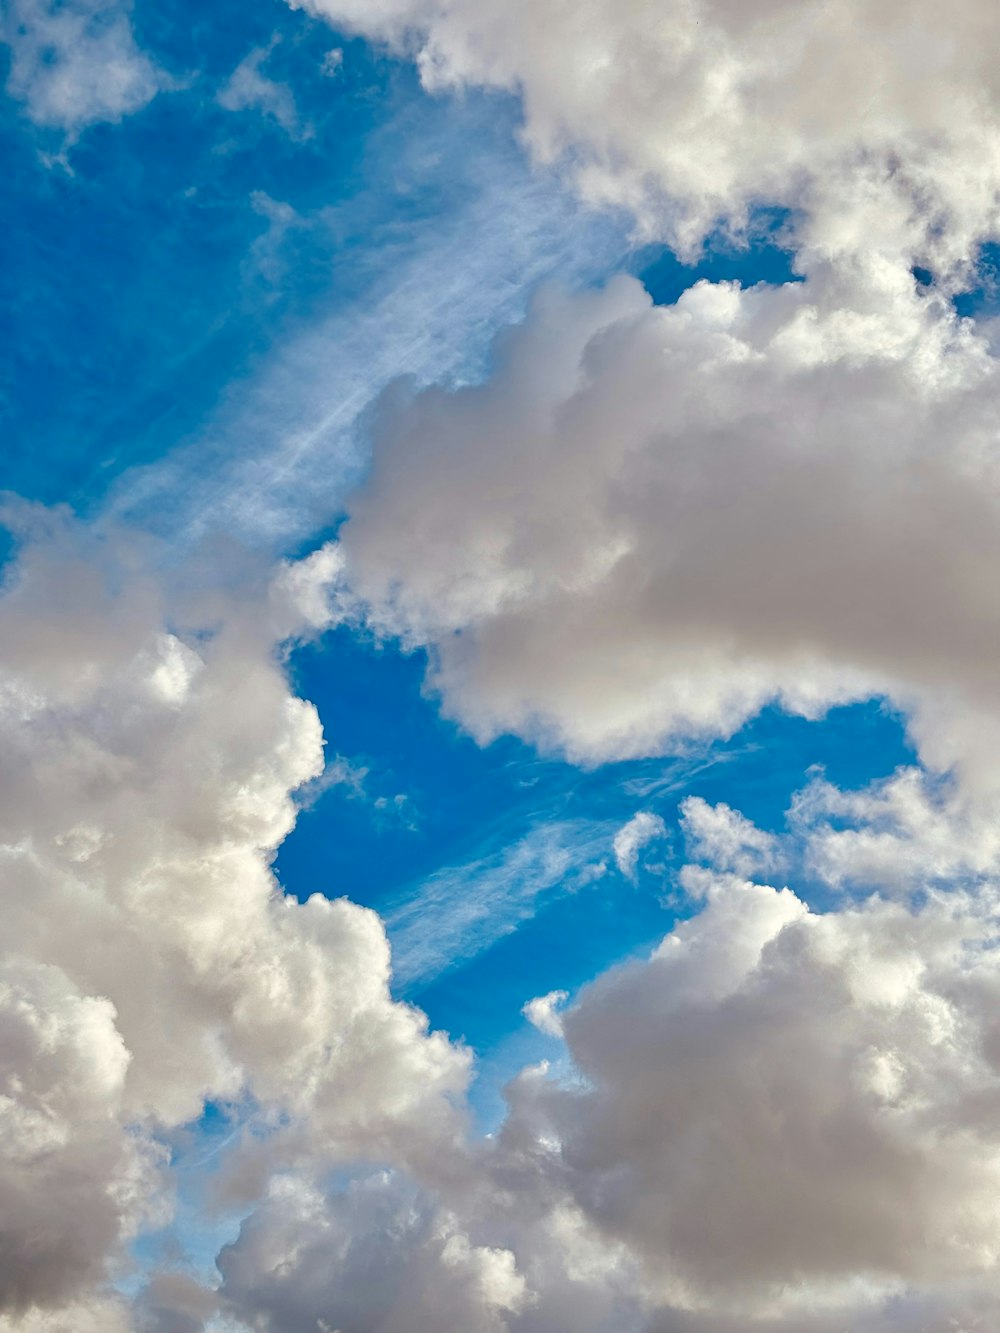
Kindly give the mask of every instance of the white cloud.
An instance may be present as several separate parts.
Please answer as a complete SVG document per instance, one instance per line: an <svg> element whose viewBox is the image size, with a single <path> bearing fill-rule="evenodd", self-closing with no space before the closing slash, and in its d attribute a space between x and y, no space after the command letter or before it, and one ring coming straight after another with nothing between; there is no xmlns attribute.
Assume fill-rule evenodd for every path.
<svg viewBox="0 0 1000 1333"><path fill-rule="evenodd" d="M710 805L700 797L688 797L681 804L681 821L689 856L696 860L705 860L719 870L749 875L774 868L780 859L778 840L755 825L725 803Z"/></svg>
<svg viewBox="0 0 1000 1333"><path fill-rule="evenodd" d="M162 1156L146 1134L125 1135L121 1126L129 1054L115 1024L115 1009L107 999L80 995L59 968L12 959L0 969L0 1136L4 1144L0 1178L0 1310L21 1310L70 1298L104 1278L106 1255L135 1233L154 1208Z"/></svg>
<svg viewBox="0 0 1000 1333"><path fill-rule="evenodd" d="M523 1006L522 1013L537 1030L548 1036L562 1037L562 1021L559 1010L568 998L568 992L561 990L554 990L545 995L533 998Z"/></svg>
<svg viewBox="0 0 1000 1333"><path fill-rule="evenodd" d="M940 770L958 764L969 785L995 784L1000 702L995 686L993 640L1000 613L992 571L1000 558L1000 498L990 442L998 419L1000 376L984 342L939 299L921 292L907 272L888 268L876 284L827 269L804 283L775 288L699 283L670 308L655 308L637 283L621 277L599 293L542 295L525 325L503 340L493 376L480 386L387 398L377 424L373 469L341 533L348 578L377 628L432 647L432 680L447 710L483 741L509 729L587 762L682 749L693 736L729 735L768 701L812 717L834 703L886 692L911 711L911 728L925 761Z"/></svg>
<svg viewBox="0 0 1000 1333"><path fill-rule="evenodd" d="M507 1333L506 1313L516 1313L526 1305L525 1285L508 1250L471 1244L457 1221L405 1183L384 1174L359 1181L342 1195L322 1195L304 1181L288 1178L277 1183L261 1208L244 1224L239 1239L220 1256L223 1300L234 1314L262 1333L312 1333L325 1329L348 1333L437 1333L460 1329L464 1333Z"/></svg>
<svg viewBox="0 0 1000 1333"><path fill-rule="evenodd" d="M912 767L898 770L892 777L857 791L843 791L819 777L796 795L790 814L803 844L808 867L833 887L859 886L908 895L927 888L946 889L956 883L968 887L985 878L993 878L1000 867L1000 837L993 799L971 799L950 782L935 781L922 771Z"/></svg>
<svg viewBox="0 0 1000 1333"><path fill-rule="evenodd" d="M118 120L143 108L170 81L136 45L129 16L130 6L122 0L68 0L67 4L48 0L13 0L3 15L0 37L11 48L11 66L7 84L8 95L25 104L28 117L38 125L59 128L74 136L90 124Z"/></svg>
<svg viewBox="0 0 1000 1333"><path fill-rule="evenodd" d="M618 830L613 840L613 851L617 867L620 873L628 878L635 879L637 872L640 852L650 843L664 839L667 835L666 827L661 817L646 811L639 811Z"/></svg>
<svg viewBox="0 0 1000 1333"><path fill-rule="evenodd" d="M291 694L275 653L278 640L293 631L306 576L281 573L268 594L252 568L242 589L233 566L227 590L200 584L198 568L158 574L153 546L120 534L101 537L28 510L22 552L0 596L0 849L5 962L0 967L0 1110L5 1148L0 1184L4 1261L0 1266L0 1311L32 1328L96 1297L147 1209L169 1209L170 1181L157 1136L199 1116L206 1100L243 1099L267 1129L235 1154L229 1187L248 1199L281 1163L354 1159L443 1163L461 1141L461 1102L469 1056L428 1030L423 1015L389 997L389 950L375 913L317 893L303 903L283 895L270 872L270 857L295 820L292 790L322 770L321 730L314 709Z"/></svg>
<svg viewBox="0 0 1000 1333"><path fill-rule="evenodd" d="M218 94L217 100L224 109L235 112L249 110L256 110L271 118L293 139L308 138L312 131L301 122L292 90L287 84L268 78L261 70L277 43L276 38L268 46L253 49L239 64Z"/></svg>
<svg viewBox="0 0 1000 1333"><path fill-rule="evenodd" d="M942 265L965 260L975 237L996 231L1000 171L995 150L1000 88L992 58L996 14L989 0L965 0L957 12L927 0L886 0L874 7L865 0L774 0L750 7L742 0L588 0L572 5L553 0L294 0L297 5L413 54L428 89L454 88L470 83L519 91L524 105L524 137L541 162L567 155L585 196L626 205L652 231L682 244L695 242L722 217L739 226L754 203L802 210L802 239L827 254L879 249L931 256Z"/></svg>
<svg viewBox="0 0 1000 1333"><path fill-rule="evenodd" d="M916 911L878 901L826 916L814 916L791 892L701 873L706 908L670 934L648 962L613 971L586 990L563 1018L564 1034L580 1078L572 1084L529 1073L512 1092L513 1116L500 1139L500 1179L506 1179L505 1151L533 1162L541 1198L564 1190L598 1234L625 1245L644 1265L643 1286L654 1304L739 1320L766 1315L798 1330L800 1315L855 1306L849 1327L864 1326L864 1306L884 1306L907 1289L935 1300L951 1283L989 1279L1000 1257L994 1221L1000 1154L994 1111L1000 1092L993 1019L1000 978L994 904L957 897Z"/></svg>

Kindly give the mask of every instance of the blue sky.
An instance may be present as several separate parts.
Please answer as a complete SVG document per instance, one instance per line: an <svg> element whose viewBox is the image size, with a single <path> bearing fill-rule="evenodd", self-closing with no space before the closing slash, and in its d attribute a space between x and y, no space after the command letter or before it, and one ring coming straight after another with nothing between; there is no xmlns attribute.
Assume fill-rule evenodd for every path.
<svg viewBox="0 0 1000 1333"><path fill-rule="evenodd" d="M637 277L657 306L674 307L698 281L818 291L817 308L854 283L849 331L900 313L900 346L943 292L937 319L964 356L974 336L995 337L997 250L984 223L962 264L912 243L895 286L872 287L899 258L847 262L808 212L821 194L778 189L772 162L755 194L730 170L738 237L718 207L695 259L677 257L674 212L657 236L638 207L627 153L607 159L627 180L598 202L579 193L573 147L553 164L538 164L538 129L515 90L474 74L463 87L428 90L407 53L275 0L164 5L138 0L129 17L134 44L159 90L122 114L55 124L18 84L16 34L0 68L0 167L5 185L3 277L2 492L73 512L98 547L134 530L156 534L158 571L270 568L335 541L370 468L383 390L398 380L450 390L491 380L496 336L522 321L540 287L595 293L619 273ZM380 914L394 955L392 997L417 1007L476 1060L469 1101L477 1144L502 1126L507 1082L536 1060L573 1072L563 1040L530 1024L526 1002L558 990L571 1000L618 962L646 958L675 924L702 912L678 879L687 858L681 804L687 797L732 806L765 832L785 838L793 797L818 777L851 794L911 766L976 774L977 737L988 745L989 671L969 670L972 721L942 740L953 697L939 675L981 643L974 614L968 644L930 570L928 625L944 603L935 645L908 676L851 638L864 589L822 590L802 640L819 661L847 623L849 684L794 714L771 702L719 736L649 744L649 758L571 758L527 728L481 743L462 722L462 705L428 684L450 629L380 628L352 615L282 649L281 665L295 693L315 706L324 730L326 771L296 789L297 822L274 852L273 871L291 899L346 898ZM239 1158L251 1097L209 1098L198 1116L162 1131L180 1178L176 1219L151 1223L131 1245L135 1266L113 1288L135 1297L155 1268L183 1263L211 1285L218 1246L233 1240L250 1203L206 1205L218 1170ZM878 400L881 369L827 385L819 352L787 414L811 444L854 394L889 431L901 394ZM834 913L845 904L805 855L791 850L776 870L814 910ZM979 399L974 397L914 432L922 447L944 419L987 437L990 408ZM639 814L663 821L630 866L616 862L615 836ZM777 591L773 624L752 625L744 639L779 656L788 597ZM882 474L866 480L861 463L844 491L864 516L877 508ZM746 383L747 439L767 434L769 400ZM904 488L918 527L939 475ZM886 552L914 550L909 511L885 537ZM897 607L882 605L865 624L878 644ZM746 319L756 330L787 317L777 301ZM823 528L826 512L805 499L803 527ZM338 1182L368 1169L368 1158L331 1172ZM651 472L651 532L664 495ZM664 193L677 186L672 158L664 151ZM795 478L800 456L789 452L777 474ZM54 48L41 56L41 75L64 59ZM977 790L970 827L993 798ZM768 548L767 507L755 541ZM595 343L594 366L615 339Z"/></svg>

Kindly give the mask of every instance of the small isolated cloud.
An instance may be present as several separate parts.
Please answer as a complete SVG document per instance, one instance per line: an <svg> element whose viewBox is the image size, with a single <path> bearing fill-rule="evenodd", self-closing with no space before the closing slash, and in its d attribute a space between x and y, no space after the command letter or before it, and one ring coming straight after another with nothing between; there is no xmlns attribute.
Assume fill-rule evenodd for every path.
<svg viewBox="0 0 1000 1333"><path fill-rule="evenodd" d="M740 813L724 803L711 805L699 797L690 797L681 803L681 822L689 855L695 860L707 862L717 870L749 875L774 867L779 861L778 841L774 836L760 829Z"/></svg>
<svg viewBox="0 0 1000 1333"><path fill-rule="evenodd" d="M613 851L619 872L628 878L635 879L638 869L638 861L641 850L652 842L664 839L668 834L662 817L641 810L616 833L613 843Z"/></svg>
<svg viewBox="0 0 1000 1333"><path fill-rule="evenodd" d="M344 56L342 48L334 48L326 53L321 64L321 72L326 77L336 77L342 69L344 61Z"/></svg>
<svg viewBox="0 0 1000 1333"><path fill-rule="evenodd" d="M256 110L273 120L293 139L309 138L311 130L301 122L293 93L287 85L269 78L262 72L262 68L274 49L277 40L273 40L267 46L256 48L240 62L217 96L217 102L225 109L233 112Z"/></svg>
<svg viewBox="0 0 1000 1333"><path fill-rule="evenodd" d="M534 998L525 1003L521 1012L537 1030L548 1036L561 1037L563 1032L562 1018L559 1011L568 999L568 992L564 990L554 990L545 995Z"/></svg>
<svg viewBox="0 0 1000 1333"><path fill-rule="evenodd" d="M129 15L130 5L115 0L11 0L0 19L0 37L11 50L11 66L6 88L9 95L24 105L27 116L38 126L60 129L74 136L93 123L115 122L145 106L169 81L136 43Z"/></svg>

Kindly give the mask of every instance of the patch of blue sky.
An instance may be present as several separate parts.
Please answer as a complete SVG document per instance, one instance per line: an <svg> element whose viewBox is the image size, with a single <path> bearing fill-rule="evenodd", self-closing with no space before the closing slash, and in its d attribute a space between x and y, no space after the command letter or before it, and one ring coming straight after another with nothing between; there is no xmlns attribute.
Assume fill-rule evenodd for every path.
<svg viewBox="0 0 1000 1333"><path fill-rule="evenodd" d="M348 896L380 911L398 952L397 993L426 1009L433 1024L468 1042L488 1062L513 1031L523 1031L520 1007L533 996L561 988L572 993L608 965L650 948L685 907L673 890L683 848L677 806L687 794L729 803L767 831L782 832L790 799L817 766L837 785L853 789L914 759L901 720L877 702L837 709L817 723L769 709L731 740L699 748L680 758L631 761L582 770L507 736L482 749L444 718L422 689L424 658L365 643L342 629L295 653L290 664L297 688L318 707L342 780L324 790L300 815L297 826L278 852L275 870L290 892ZM612 851L613 833L641 809L662 816L671 838L647 848L634 883L617 872ZM822 887L804 885L821 906Z"/></svg>
<svg viewBox="0 0 1000 1333"><path fill-rule="evenodd" d="M121 123L92 126L59 157L59 133L33 126L10 99L0 108L0 163L8 186L4 291L9 357L0 391L8 450L2 482L19 493L96 513L111 490L116 513L170 525L224 508L220 518L278 541L315 523L317 480L342 478L326 495L327 506L341 494L345 432L373 393L398 372L431 379L471 370L498 325L518 316L533 283L544 276L600 276L622 251L620 231L603 220L571 226L578 207L556 183L533 175L514 143L515 108L509 99L470 96L459 101L426 97L413 70L284 6L222 3L208 14L138 5L134 21L139 42L175 84ZM136 477L133 470L169 456L171 464Z"/></svg>
<svg viewBox="0 0 1000 1333"><path fill-rule="evenodd" d="M6 459L4 483L34 497L86 506L124 468L167 451L196 428L228 382L241 374L281 336L284 320L308 309L316 295L322 254L298 255L279 290L254 268L262 238L273 226L261 205L266 196L305 212L361 191L361 158L367 137L413 89L406 73L355 42L338 78L323 77L323 56L334 43L330 31L278 5L248 6L224 0L209 12L193 7L137 6L134 17L139 44L175 77L175 86L120 123L92 126L55 162L60 134L30 125L18 104L5 100L0 108L0 160L7 188L5 304L15 334L3 393L6 436L23 447ZM314 131L309 141L295 141L264 110L227 111L217 99L235 67L253 50L269 46L276 34L282 38L267 60L278 80L296 70L295 96Z"/></svg>
<svg viewBox="0 0 1000 1333"><path fill-rule="evenodd" d="M787 237L791 215L788 210L761 207L751 213L744 232L740 236L721 231L709 235L697 260L685 262L666 246L648 245L638 248L629 258L627 268L641 280L658 306L674 304L684 292L697 281L739 282L743 287L763 283L776 285L803 280L794 268L794 252Z"/></svg>
<svg viewBox="0 0 1000 1333"><path fill-rule="evenodd" d="M993 322L1000 316L1000 243L988 242L981 246L974 271L967 290L958 294L954 299L955 310L960 316Z"/></svg>

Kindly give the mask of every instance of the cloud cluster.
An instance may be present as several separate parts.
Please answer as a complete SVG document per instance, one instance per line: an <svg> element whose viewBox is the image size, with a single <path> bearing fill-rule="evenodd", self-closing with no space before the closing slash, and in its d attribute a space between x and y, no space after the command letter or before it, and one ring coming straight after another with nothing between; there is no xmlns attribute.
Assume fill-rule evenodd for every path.
<svg viewBox="0 0 1000 1333"><path fill-rule="evenodd" d="M28 116L36 125L61 129L74 136L93 123L118 121L146 105L169 81L137 45L130 20L130 6L120 0L13 0L0 19L0 37L11 49L11 65L6 88L10 96L24 103Z"/></svg>
<svg viewBox="0 0 1000 1333"><path fill-rule="evenodd" d="M948 8L927 0L804 0L624 0L382 0L292 0L295 4L412 54L430 90L473 84L518 92L524 104L524 138L543 163L568 155L585 197L626 206L650 230L681 246L693 246L722 219L739 228L755 205L777 205L804 213L801 241L827 255L886 249L946 268L964 263L976 238L996 232L1000 177L996 140L1000 108L1000 80L992 59L996 16L988 0L967 0Z"/></svg>
<svg viewBox="0 0 1000 1333"><path fill-rule="evenodd" d="M665 839L667 835L666 827L662 817L646 811L639 811L617 832L613 840L612 849L619 872L628 878L635 879L638 871L640 852L650 844Z"/></svg>
<svg viewBox="0 0 1000 1333"><path fill-rule="evenodd" d="M221 1258L220 1307L254 1333L335 1328L348 1333L462 1327L499 1333L623 1333L922 1333L951 1327L986 1332L997 1318L1000 1063L996 1011L1000 988L997 891L935 893L918 905L875 898L817 915L794 892L693 865L681 877L693 915L675 926L648 959L608 971L564 1009L562 992L531 1002L525 1009L551 1038L566 1040L563 1060L523 1071L508 1088L509 1116L496 1137L480 1147L476 1167L447 1182L438 1201L394 1172L362 1178L349 1187L296 1176L280 1178ZM737 822L749 846L757 829L725 807L714 846L709 811L697 811L704 859L726 861Z"/></svg>
<svg viewBox="0 0 1000 1333"><path fill-rule="evenodd" d="M566 1084L535 1071L524 1074L512 1093L512 1118L504 1131L522 1167L527 1155L549 1189L564 1189L594 1227L641 1259L647 1292L667 1304L687 1309L777 1316L800 1309L843 1306L868 1294L885 1299L904 1285L927 1286L996 1272L1000 1149L995 1120L1000 1088L994 1015L1000 977L995 900L941 899L918 911L873 900L855 909L814 916L794 894L711 872L688 872L688 889L705 897L705 907L669 935L648 962L612 972L593 985L563 1017L563 1030L580 1081Z"/></svg>
<svg viewBox="0 0 1000 1333"><path fill-rule="evenodd" d="M516 1314L527 1304L525 1283L508 1250L471 1244L458 1222L404 1182L384 1173L358 1181L345 1194L322 1193L301 1179L287 1178L277 1182L270 1198L244 1226L237 1242L220 1255L223 1305L259 1333L311 1333L324 1329L348 1333L439 1333L448 1328L470 1333L507 1333L506 1314Z"/></svg>
<svg viewBox="0 0 1000 1333"><path fill-rule="evenodd" d="M376 427L373 467L341 533L349 580L372 624L433 649L432 681L448 711L483 740L510 729L586 762L662 752L698 735L728 735L769 701L811 717L836 702L883 693L907 708L925 761L937 768L960 765L969 783L993 786L1000 712L994 665L1000 614L993 571L1000 559L1000 493L996 457L1000 379L985 339L906 272L889 268L877 287L836 269L777 288L698 283L672 307L654 307L638 283L621 277L596 294L543 293L526 323L500 342L494 374L479 386L387 395Z"/></svg>
<svg viewBox="0 0 1000 1333"><path fill-rule="evenodd" d="M162 1220L171 1206L163 1133L200 1117L206 1102L242 1101L259 1125L234 1169L229 1189L252 1199L275 1166L287 1161L332 1163L361 1156L401 1163L444 1162L461 1138L460 1100L469 1058L389 994L389 952L381 922L372 912L317 893L303 902L285 896L272 878L270 857L295 820L291 791L322 770L322 736L314 708L291 695L274 646L317 611L308 576L323 577L326 557L278 575L268 598L231 568L231 587L202 590L152 573L155 553L126 538L103 539L51 518L29 519L23 550L0 596L0 727L5 762L0 787L0 847L4 933L0 980L0 1119L5 1143L0 1178L0 1313L32 1323L91 1297L116 1270L123 1244L143 1221Z"/></svg>

